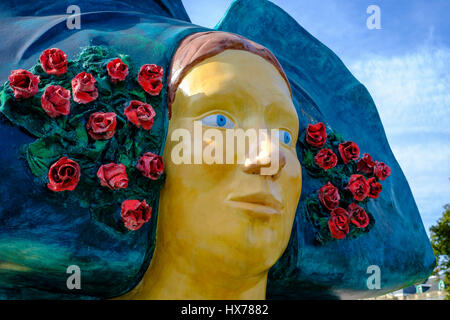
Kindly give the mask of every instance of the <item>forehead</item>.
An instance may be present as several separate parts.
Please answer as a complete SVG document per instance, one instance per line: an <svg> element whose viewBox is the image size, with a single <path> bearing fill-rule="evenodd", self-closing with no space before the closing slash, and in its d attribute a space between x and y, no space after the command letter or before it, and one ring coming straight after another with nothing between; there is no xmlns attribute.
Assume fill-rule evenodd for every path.
<svg viewBox="0 0 450 320"><path fill-rule="evenodd" d="M261 57L250 52L239 50L227 50L217 55L207 59L197 65L188 72L180 84L178 90L182 90L186 96L191 96L199 94L203 94L207 96L220 95L230 95L247 97L263 105L268 105L277 101L292 107L291 111L295 113L288 85L277 69L270 63Z"/></svg>

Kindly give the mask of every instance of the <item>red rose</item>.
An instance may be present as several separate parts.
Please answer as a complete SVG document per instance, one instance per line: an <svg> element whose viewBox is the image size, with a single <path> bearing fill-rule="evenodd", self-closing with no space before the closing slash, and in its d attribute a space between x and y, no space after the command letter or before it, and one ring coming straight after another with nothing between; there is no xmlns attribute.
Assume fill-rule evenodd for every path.
<svg viewBox="0 0 450 320"><path fill-rule="evenodd" d="M360 152L359 148L356 143L350 141L346 141L348 142L341 143L338 148L342 159L345 165L346 164L352 160L357 160L360 156Z"/></svg>
<svg viewBox="0 0 450 320"><path fill-rule="evenodd" d="M115 83L118 81L124 81L128 74L129 74L128 67L120 58L118 58L111 60L107 65L107 71L109 75L112 82Z"/></svg>
<svg viewBox="0 0 450 320"><path fill-rule="evenodd" d="M88 122L86 126L88 134L95 140L106 140L110 139L114 136L117 123L116 114L111 112L105 113L101 112L97 112L90 115Z"/></svg>
<svg viewBox="0 0 450 320"><path fill-rule="evenodd" d="M164 164L161 156L148 152L142 155L139 159L136 167L144 176L149 178L153 180L157 180L159 176L163 173L164 169Z"/></svg>
<svg viewBox="0 0 450 320"><path fill-rule="evenodd" d="M148 222L151 216L151 207L147 204L145 200L141 202L137 200L125 200L121 206L121 217L124 224L127 229L132 230L138 230L144 223Z"/></svg>
<svg viewBox="0 0 450 320"><path fill-rule="evenodd" d="M327 137L325 126L322 122L313 125L309 124L306 130L306 142L312 146L320 148L325 144Z"/></svg>
<svg viewBox="0 0 450 320"><path fill-rule="evenodd" d="M319 191L318 197L320 201L327 209L332 210L339 206L340 196L337 188L329 182L327 184L322 187Z"/></svg>
<svg viewBox="0 0 450 320"><path fill-rule="evenodd" d="M362 158L357 162L357 171L367 174L372 174L374 169L375 163L370 155L366 153L364 153Z"/></svg>
<svg viewBox="0 0 450 320"><path fill-rule="evenodd" d="M156 114L152 106L143 102L136 100L132 100L124 111L124 113L128 120L139 128L140 127L146 130L150 130L152 128Z"/></svg>
<svg viewBox="0 0 450 320"><path fill-rule="evenodd" d="M39 91L38 85L40 82L40 77L33 74L32 73L22 69L12 71L8 78L10 84L9 84L13 92L16 99L28 98L33 96Z"/></svg>
<svg viewBox="0 0 450 320"><path fill-rule="evenodd" d="M356 226L360 228L364 228L368 226L369 222L369 218L367 214L363 208L354 203L351 203L348 207L347 209L349 213L351 218L351 222Z"/></svg>
<svg viewBox="0 0 450 320"><path fill-rule="evenodd" d="M109 163L111 164L102 165L97 172L97 176L100 180L100 185L107 187L112 190L123 189L127 188L129 182L126 171L126 167L122 164Z"/></svg>
<svg viewBox="0 0 450 320"><path fill-rule="evenodd" d="M63 191L67 190L72 192L76 187L80 178L80 168L78 164L74 161L65 157L62 157L55 163L50 167L48 174L49 183L47 185L49 189L55 192Z"/></svg>
<svg viewBox="0 0 450 320"><path fill-rule="evenodd" d="M325 170L325 171L332 168L336 166L338 160L336 154L329 149L321 149L315 157L314 159L316 164L317 165Z"/></svg>
<svg viewBox="0 0 450 320"><path fill-rule="evenodd" d="M152 64L146 64L141 67L138 76L138 82L146 92L153 96L158 95L162 89L163 85L162 81L164 72L163 67Z"/></svg>
<svg viewBox="0 0 450 320"><path fill-rule="evenodd" d="M369 184L366 179L362 175L358 174L353 174L350 178L349 183L348 181L347 189L352 193L355 200L360 201L364 200L368 195L370 190L370 188Z"/></svg>
<svg viewBox="0 0 450 320"><path fill-rule="evenodd" d="M374 173L376 177L380 180L385 180L391 174L391 170L389 166L388 166L382 162L375 161Z"/></svg>
<svg viewBox="0 0 450 320"><path fill-rule="evenodd" d="M333 238L339 239L343 239L348 234L349 230L349 226L350 220L349 213L344 209L340 207L336 207L331 213L330 217L328 221L329 229Z"/></svg>
<svg viewBox="0 0 450 320"><path fill-rule="evenodd" d="M43 109L49 116L53 118L57 117L61 115L70 115L70 90L66 90L64 87L51 85L46 88L44 93L41 97L41 105Z"/></svg>
<svg viewBox="0 0 450 320"><path fill-rule="evenodd" d="M370 185L370 190L368 196L371 198L378 198L379 194L382 190L382 186L381 184L377 182L376 178L372 177L368 179L369 187Z"/></svg>
<svg viewBox="0 0 450 320"><path fill-rule="evenodd" d="M67 64L68 66L67 56L62 50L55 48L50 48L52 49L47 49L43 51L40 57L40 62L42 67L46 73L54 75L61 75L67 72Z"/></svg>
<svg viewBox="0 0 450 320"><path fill-rule="evenodd" d="M85 72L81 72L71 81L73 96L74 101L81 104L85 104L90 102L96 100L98 96L98 90L95 85L96 81L94 77L90 74Z"/></svg>

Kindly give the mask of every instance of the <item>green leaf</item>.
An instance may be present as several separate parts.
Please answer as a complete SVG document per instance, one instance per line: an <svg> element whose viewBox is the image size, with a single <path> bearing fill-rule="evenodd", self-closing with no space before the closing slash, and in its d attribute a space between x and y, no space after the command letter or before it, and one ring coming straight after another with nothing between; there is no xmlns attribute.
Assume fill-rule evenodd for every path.
<svg viewBox="0 0 450 320"><path fill-rule="evenodd" d="M144 102L146 101L146 96L144 91L142 90L133 90L129 92L133 100L138 100Z"/></svg>
<svg viewBox="0 0 450 320"><path fill-rule="evenodd" d="M52 118L49 117L43 110L40 105L40 99L36 97L40 93L42 93L42 88L40 91L35 97L21 100L16 100L13 95L12 91L4 84L1 94L1 100L0 111L12 122L23 128L31 134L35 136L40 137L48 133L55 128L55 124Z"/></svg>
<svg viewBox="0 0 450 320"><path fill-rule="evenodd" d="M305 153L303 160L305 166L309 167L309 168L313 167L314 163L314 155L312 151L308 149Z"/></svg>
<svg viewBox="0 0 450 320"><path fill-rule="evenodd" d="M99 95L101 95L105 97L108 97L112 95L112 90L110 82L107 76L102 76L104 77L99 77L95 80L97 80L97 86L99 93Z"/></svg>
<svg viewBox="0 0 450 320"><path fill-rule="evenodd" d="M40 178L45 178L51 165L55 162L65 154L65 148L62 146L60 137L56 135L44 137L33 142L34 143L29 144L26 150L26 157L29 164L31 170L34 175Z"/></svg>
<svg viewBox="0 0 450 320"><path fill-rule="evenodd" d="M123 62L124 63L130 67L131 64L129 55L121 54L118 55L119 57Z"/></svg>
<svg viewBox="0 0 450 320"><path fill-rule="evenodd" d="M108 141L106 140L97 140L91 145L83 152L80 153L84 154L87 157L91 159L93 161L99 161L101 155L104 151L107 145L108 145Z"/></svg>
<svg viewBox="0 0 450 320"><path fill-rule="evenodd" d="M88 135L86 129L84 125L81 124L77 126L76 130L75 128L76 136L76 140L78 144L79 145L83 147L88 145Z"/></svg>

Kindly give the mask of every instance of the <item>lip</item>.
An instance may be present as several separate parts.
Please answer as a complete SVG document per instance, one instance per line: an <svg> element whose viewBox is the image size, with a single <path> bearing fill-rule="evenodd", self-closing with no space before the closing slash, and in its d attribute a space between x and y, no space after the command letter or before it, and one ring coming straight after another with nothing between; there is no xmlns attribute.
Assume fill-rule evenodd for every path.
<svg viewBox="0 0 450 320"><path fill-rule="evenodd" d="M270 193L261 192L244 195L230 195L226 200L227 203L232 206L235 207L265 215L274 215L281 214L283 207L281 202Z"/></svg>

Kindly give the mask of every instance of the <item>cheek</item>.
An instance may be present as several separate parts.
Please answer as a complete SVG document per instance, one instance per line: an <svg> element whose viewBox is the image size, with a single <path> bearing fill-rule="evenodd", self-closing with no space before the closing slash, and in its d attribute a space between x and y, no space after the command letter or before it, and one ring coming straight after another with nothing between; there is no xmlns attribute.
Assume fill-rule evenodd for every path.
<svg viewBox="0 0 450 320"><path fill-rule="evenodd" d="M284 190L288 196L298 202L300 195L302 183L302 175L301 166L299 161L295 153L290 151L285 153L286 159L286 164L283 169L283 173L280 177L282 180L281 184Z"/></svg>
<svg viewBox="0 0 450 320"><path fill-rule="evenodd" d="M185 140L182 138L178 141L169 141L172 134L169 130L168 140L164 152L164 159L166 166L167 179L174 177L180 183L189 189L196 190L205 194L210 194L216 189L230 184L238 167L234 164L227 165L225 164L207 164L203 155L208 144L202 138L201 134L195 135L192 118L186 118L181 121L172 124L174 128L182 128L189 133L190 139L190 143L180 143ZM171 160L173 150L176 155L180 154L178 147L182 145L183 150L190 150L188 155L185 160L190 159L190 164L176 164ZM201 164L194 164L195 161L194 156L196 142L195 139L199 140L202 145L201 149ZM223 157L218 156L224 161L225 151L224 152L225 144L223 141L222 146L222 151ZM215 154L214 147L209 148L213 150L212 154Z"/></svg>
<svg viewBox="0 0 450 320"><path fill-rule="evenodd" d="M171 160L171 150L172 145L168 145L164 154L164 159L166 166L166 180L161 195L170 216L167 220L180 226L179 233L204 234L204 231L212 230L224 222L218 220L227 216L221 212L224 210L223 203L226 196L234 186L235 175L238 168L236 165L176 164Z"/></svg>
<svg viewBox="0 0 450 320"><path fill-rule="evenodd" d="M245 258L240 256L241 246L244 242L243 236L248 225L243 216L233 214L224 203L225 196L230 193L236 172L236 167L216 165L169 165L166 181L161 197L162 206L159 218L163 225L161 230L166 230L166 238L172 242L172 249L181 255L189 252L191 258L199 263L210 263L214 265L221 262L229 265L228 261L234 261Z"/></svg>
<svg viewBox="0 0 450 320"><path fill-rule="evenodd" d="M286 211L286 223L291 229L297 206L300 198L302 187L302 175L301 166L299 161L297 157L293 152L286 153L286 164L283 169L283 173L280 177L280 184L282 187L282 193L285 199Z"/></svg>

